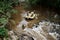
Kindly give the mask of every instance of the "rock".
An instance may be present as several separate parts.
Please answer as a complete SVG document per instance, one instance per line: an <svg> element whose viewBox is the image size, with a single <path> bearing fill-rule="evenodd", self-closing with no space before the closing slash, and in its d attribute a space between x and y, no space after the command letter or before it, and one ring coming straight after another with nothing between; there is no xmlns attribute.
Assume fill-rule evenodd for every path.
<svg viewBox="0 0 60 40"><path fill-rule="evenodd" d="M35 40L33 38L25 34L22 34L19 38L19 40Z"/></svg>
<svg viewBox="0 0 60 40"><path fill-rule="evenodd" d="M8 33L11 39L13 40L17 40L18 38L14 33L13 31L9 31Z"/></svg>

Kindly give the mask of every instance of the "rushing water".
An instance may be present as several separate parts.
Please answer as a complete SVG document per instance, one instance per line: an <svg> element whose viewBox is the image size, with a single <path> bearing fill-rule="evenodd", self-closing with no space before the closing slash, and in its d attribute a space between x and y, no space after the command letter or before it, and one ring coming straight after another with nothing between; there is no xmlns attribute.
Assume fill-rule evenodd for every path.
<svg viewBox="0 0 60 40"><path fill-rule="evenodd" d="M21 34L29 35L27 36L28 37L28 39L26 38L26 40L28 40L28 39L30 40L32 40L32 39L29 39L31 37L31 38L33 38L34 40L59 40L59 38L57 39L57 36L60 34L55 31L54 27L58 28L58 26L60 26L59 24L55 24L50 22L44 21L38 23L38 25L34 24L34 26L32 28L26 28L24 29L24 33ZM21 25L25 25L26 26L28 25L28 22L26 20L23 20L20 23L19 27L23 27ZM28 36L30 36L29 38ZM25 40L24 38L23 40ZM22 39L21 40L22 40Z"/></svg>

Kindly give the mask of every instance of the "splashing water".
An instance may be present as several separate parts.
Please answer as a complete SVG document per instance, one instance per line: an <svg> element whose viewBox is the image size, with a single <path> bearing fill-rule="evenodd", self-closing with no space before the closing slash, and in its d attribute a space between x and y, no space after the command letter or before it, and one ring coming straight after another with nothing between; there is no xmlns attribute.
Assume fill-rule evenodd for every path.
<svg viewBox="0 0 60 40"><path fill-rule="evenodd" d="M46 38L49 37L48 35L50 35L51 38L52 36L53 39L52 40L55 39L53 40L58 40L57 37L58 33L56 33L56 31L51 33L50 31L54 30L53 29L53 25L58 26L60 25L52 23L44 21L43 22L39 22L39 23L38 27L33 26L33 29L29 28L25 28L24 30L28 33L31 33L29 34L33 36L30 36L34 38L34 40L51 40L51 39Z"/></svg>

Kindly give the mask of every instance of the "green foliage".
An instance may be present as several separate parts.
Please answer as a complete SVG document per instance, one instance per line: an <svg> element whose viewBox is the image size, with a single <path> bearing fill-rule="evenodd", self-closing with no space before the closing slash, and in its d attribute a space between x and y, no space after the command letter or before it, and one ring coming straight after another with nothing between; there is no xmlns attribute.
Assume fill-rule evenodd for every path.
<svg viewBox="0 0 60 40"><path fill-rule="evenodd" d="M5 11L10 11L12 8L12 6L15 6L15 3L16 5L18 0L0 0L0 10L4 11L7 12Z"/></svg>
<svg viewBox="0 0 60 40"><path fill-rule="evenodd" d="M0 27L4 27L8 21L8 19L4 18L0 18Z"/></svg>
<svg viewBox="0 0 60 40"><path fill-rule="evenodd" d="M11 16L12 13L16 13L16 11L17 10L13 9L13 7L18 5L19 1L17 0L0 0L0 27L3 26L5 26L7 24L8 20Z"/></svg>
<svg viewBox="0 0 60 40"><path fill-rule="evenodd" d="M4 28L6 25L8 21L11 16L12 13L16 13L16 11L17 10L13 9L13 7L18 5L19 1L17 0L0 0L0 37L7 37L8 35L8 33L7 29Z"/></svg>
<svg viewBox="0 0 60 40"><path fill-rule="evenodd" d="M12 8L15 6L17 6L19 1L17 0L0 0L0 37L7 37L8 36L8 32L7 29L4 28L6 25L8 21L11 16L12 13L16 13L16 10Z"/></svg>
<svg viewBox="0 0 60 40"><path fill-rule="evenodd" d="M29 3L32 5L36 5L37 0L29 0Z"/></svg>
<svg viewBox="0 0 60 40"><path fill-rule="evenodd" d="M24 6L28 8L29 5L29 7L37 5L37 0L26 0L26 4L28 5Z"/></svg>
<svg viewBox="0 0 60 40"><path fill-rule="evenodd" d="M3 26L1 29L0 27L0 37L6 37L7 38L8 37L8 33L7 28L6 30Z"/></svg>

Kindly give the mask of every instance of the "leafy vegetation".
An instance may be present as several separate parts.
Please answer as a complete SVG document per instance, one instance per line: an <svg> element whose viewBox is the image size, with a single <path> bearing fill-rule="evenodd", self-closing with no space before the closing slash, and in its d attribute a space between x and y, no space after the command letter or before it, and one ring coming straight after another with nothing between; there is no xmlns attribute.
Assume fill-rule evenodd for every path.
<svg viewBox="0 0 60 40"><path fill-rule="evenodd" d="M16 13L16 11L13 7L17 6L19 2L18 0L0 0L0 37L7 37L8 35L8 31L5 27L8 21L11 16L12 13Z"/></svg>
<svg viewBox="0 0 60 40"><path fill-rule="evenodd" d="M0 37L6 37L7 39L8 35L7 32L8 34L7 28L6 30L3 26L1 29L0 27Z"/></svg>
<svg viewBox="0 0 60 40"><path fill-rule="evenodd" d="M0 0L0 26L4 27L8 21L8 20L11 16L11 14L16 12L16 10L12 8L15 6L17 6L19 1L17 0Z"/></svg>

